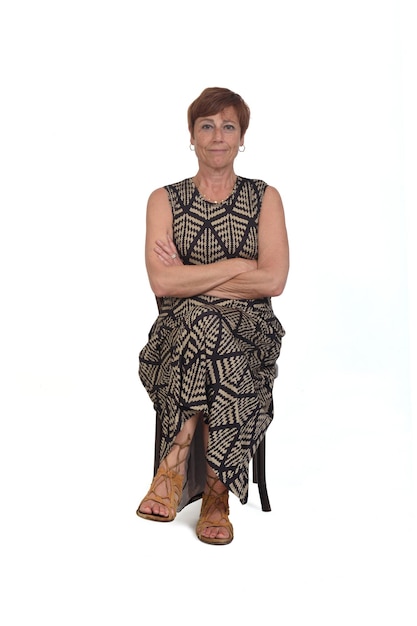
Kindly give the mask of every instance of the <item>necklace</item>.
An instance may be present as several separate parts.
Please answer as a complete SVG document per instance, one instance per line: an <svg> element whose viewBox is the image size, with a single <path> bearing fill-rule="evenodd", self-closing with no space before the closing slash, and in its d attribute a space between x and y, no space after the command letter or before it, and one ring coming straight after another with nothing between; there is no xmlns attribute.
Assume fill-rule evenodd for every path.
<svg viewBox="0 0 417 626"><path fill-rule="evenodd" d="M232 187L229 190L225 198L221 200L214 200L205 195L201 190L199 186L199 184L196 179L193 179L194 184L197 190L204 200L217 205L218 204L222 204L229 197L233 190L235 186L237 178L236 178L234 183Z"/></svg>

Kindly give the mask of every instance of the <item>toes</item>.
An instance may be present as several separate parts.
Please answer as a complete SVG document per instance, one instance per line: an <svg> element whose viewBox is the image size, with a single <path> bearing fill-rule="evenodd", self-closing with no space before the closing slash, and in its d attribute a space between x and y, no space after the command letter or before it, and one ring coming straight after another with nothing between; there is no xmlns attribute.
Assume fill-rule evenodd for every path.
<svg viewBox="0 0 417 626"><path fill-rule="evenodd" d="M226 539L230 536L227 530L221 527L217 527L213 526L205 529L202 533L202 535L208 538L213 539Z"/></svg>
<svg viewBox="0 0 417 626"><path fill-rule="evenodd" d="M152 515L156 515L162 517L168 517L169 513L167 508L160 504L156 502L151 501L147 501L142 504L140 508L140 512L145 514Z"/></svg>

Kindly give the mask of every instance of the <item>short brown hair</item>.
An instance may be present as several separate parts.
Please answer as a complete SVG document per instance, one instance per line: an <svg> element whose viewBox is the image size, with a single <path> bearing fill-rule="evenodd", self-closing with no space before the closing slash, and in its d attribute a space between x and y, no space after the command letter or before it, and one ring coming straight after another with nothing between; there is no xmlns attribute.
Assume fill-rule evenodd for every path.
<svg viewBox="0 0 417 626"><path fill-rule="evenodd" d="M244 136L249 125L250 115L250 110L248 106L241 97L240 95L226 88L214 87L203 89L199 97L192 102L188 109L188 126L192 137L194 132L194 125L197 118L214 115L222 111L226 108L232 106L235 110L237 114L241 131L241 136Z"/></svg>

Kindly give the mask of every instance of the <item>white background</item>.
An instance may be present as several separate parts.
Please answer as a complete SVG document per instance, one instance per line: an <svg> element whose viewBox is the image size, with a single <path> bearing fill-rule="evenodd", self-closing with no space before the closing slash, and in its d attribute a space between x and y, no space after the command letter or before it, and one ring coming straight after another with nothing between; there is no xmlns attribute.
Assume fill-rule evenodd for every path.
<svg viewBox="0 0 417 626"><path fill-rule="evenodd" d="M1 294L1 623L10 626L26 623L123 625L152 623L251 624L254 619L283 626L369 626L374 624L416 626L413 457L413 403L415 399L415 174L415 24L410 3L393 0L258 2L216 0L206 5L196 2L8 1L0 8ZM157 311L142 262L146 200L152 189L195 174L197 161L188 148L187 106L206 86L224 86L239 92L253 110L244 153L237 156L236 173L261 178L281 190L291 245L291 269L286 291L273 305L286 330L275 397L276 415L267 437L267 479L273 512L262 513L255 485L247 507L230 501L236 540L225 549L202 545L193 534L199 506L187 507L173 524L150 524L136 517L135 508L151 483L154 421L152 406L137 377L137 356Z"/></svg>

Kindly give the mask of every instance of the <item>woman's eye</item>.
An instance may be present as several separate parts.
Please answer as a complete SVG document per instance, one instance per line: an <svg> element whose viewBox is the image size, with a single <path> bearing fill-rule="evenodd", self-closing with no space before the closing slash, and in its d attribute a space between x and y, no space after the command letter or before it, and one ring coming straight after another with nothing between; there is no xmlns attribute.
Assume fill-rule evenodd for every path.
<svg viewBox="0 0 417 626"><path fill-rule="evenodd" d="M235 129L235 128L232 124L228 124L224 126L225 130L230 131L234 131Z"/></svg>

